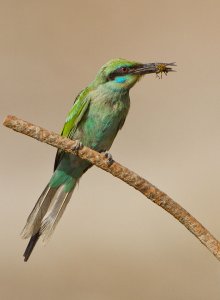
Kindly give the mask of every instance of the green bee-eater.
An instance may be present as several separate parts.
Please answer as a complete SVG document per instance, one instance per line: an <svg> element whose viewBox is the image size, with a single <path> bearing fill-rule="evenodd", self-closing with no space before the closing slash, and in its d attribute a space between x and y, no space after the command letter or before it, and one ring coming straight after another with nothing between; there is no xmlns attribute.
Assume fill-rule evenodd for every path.
<svg viewBox="0 0 220 300"><path fill-rule="evenodd" d="M118 132L122 128L129 110L130 104L129 91L143 75L151 73L166 73L172 70L173 63L169 64L161 64L157 63L143 64L123 59L113 59L106 63L99 71L94 81L79 94L69 112L61 134L63 136L80 141L83 145L87 146L99 152L104 152L109 150ZM42 236L43 240L47 240L53 232L67 205L70 199L74 189L81 176L93 165L87 161L82 159L75 155L66 153L58 150L55 161L54 172L49 182L39 198L27 220L27 222L21 234L23 238L31 237L28 245L24 253L24 260L27 261L39 237Z"/></svg>

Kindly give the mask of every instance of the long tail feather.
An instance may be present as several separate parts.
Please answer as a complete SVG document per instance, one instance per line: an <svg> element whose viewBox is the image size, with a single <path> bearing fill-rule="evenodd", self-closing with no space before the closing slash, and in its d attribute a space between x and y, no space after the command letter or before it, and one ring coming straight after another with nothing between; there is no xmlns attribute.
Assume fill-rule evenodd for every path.
<svg viewBox="0 0 220 300"><path fill-rule="evenodd" d="M65 185L61 185L56 192L49 208L41 223L40 232L40 236L41 234L44 242L49 239L53 232L57 224L62 216L65 209L71 197L73 190L73 188L71 191L67 192L65 190Z"/></svg>
<svg viewBox="0 0 220 300"><path fill-rule="evenodd" d="M27 222L21 234L23 238L27 238L31 236L30 240L28 244L24 253L24 261L28 260L41 234L45 242L52 234L66 207L70 199L75 186L76 181L72 181L71 188L68 192L64 190L66 187L65 182L59 186L55 188L50 187L49 184L46 187L35 205L32 211L27 220Z"/></svg>
<svg viewBox="0 0 220 300"><path fill-rule="evenodd" d="M41 224L41 222L43 218L47 212L48 208L50 205L54 195L56 192L57 188L51 188L48 184L46 187L39 198L28 218L26 224L21 233L22 238L27 238L34 235L39 231Z"/></svg>
<svg viewBox="0 0 220 300"><path fill-rule="evenodd" d="M26 263L29 258L38 240L40 236L39 232L36 233L36 234L32 236L27 246L23 255L24 256L24 260Z"/></svg>

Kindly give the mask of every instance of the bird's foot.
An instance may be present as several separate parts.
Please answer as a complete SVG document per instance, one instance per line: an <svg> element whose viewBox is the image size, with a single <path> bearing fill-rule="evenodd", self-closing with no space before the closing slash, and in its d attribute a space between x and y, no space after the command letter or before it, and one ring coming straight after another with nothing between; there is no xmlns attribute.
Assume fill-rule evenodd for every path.
<svg viewBox="0 0 220 300"><path fill-rule="evenodd" d="M109 166L111 166L114 161L112 156L111 153L108 152L108 151L104 151L106 152L103 152L104 156L107 160L108 167Z"/></svg>
<svg viewBox="0 0 220 300"><path fill-rule="evenodd" d="M72 151L76 153L76 155L81 148L82 150L83 145L82 142L81 142L78 140L76 140L74 146L72 147Z"/></svg>

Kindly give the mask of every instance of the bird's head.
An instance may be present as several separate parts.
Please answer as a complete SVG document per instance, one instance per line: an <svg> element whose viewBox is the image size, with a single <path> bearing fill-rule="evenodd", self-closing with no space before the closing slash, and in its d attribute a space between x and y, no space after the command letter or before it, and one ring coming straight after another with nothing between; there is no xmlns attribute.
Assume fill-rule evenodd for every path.
<svg viewBox="0 0 220 300"><path fill-rule="evenodd" d="M156 74L164 72L166 74L171 71L174 71L168 66L174 66L174 63L166 64L168 63L151 63L143 64L138 62L130 61L125 59L117 58L118 59L113 59L109 61L104 65L102 67L99 71L94 82L98 85L103 84L107 87L113 91L118 91L120 92L127 91L134 86L136 82L142 78L145 74L156 73Z"/></svg>

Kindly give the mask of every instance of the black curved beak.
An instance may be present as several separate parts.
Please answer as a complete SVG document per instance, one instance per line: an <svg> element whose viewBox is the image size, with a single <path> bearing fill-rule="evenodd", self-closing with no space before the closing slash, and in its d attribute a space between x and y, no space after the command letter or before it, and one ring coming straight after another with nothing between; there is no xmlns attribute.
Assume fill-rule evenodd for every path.
<svg viewBox="0 0 220 300"><path fill-rule="evenodd" d="M176 71L171 68L174 66L176 66L176 63L174 62L170 63L150 63L141 65L134 69L131 73L133 74L137 74L142 75L154 73L158 74L163 73L167 74L169 72L174 72Z"/></svg>

